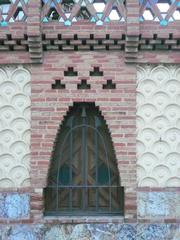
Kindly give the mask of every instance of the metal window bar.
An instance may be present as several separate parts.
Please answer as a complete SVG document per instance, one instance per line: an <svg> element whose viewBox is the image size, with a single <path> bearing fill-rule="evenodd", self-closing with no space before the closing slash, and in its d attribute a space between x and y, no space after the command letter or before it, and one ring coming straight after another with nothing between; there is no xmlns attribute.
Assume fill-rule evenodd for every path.
<svg viewBox="0 0 180 240"><path fill-rule="evenodd" d="M85 212L93 215L100 214L123 214L124 194L124 188L120 186L118 182L115 185L111 182L114 177L110 170L108 151L108 142L101 133L102 130L105 124L99 124L100 120L95 115L94 120L94 127L91 123L91 119L86 116L86 111L85 107L82 107L81 123L76 120L73 124L74 117L69 118L67 125L66 134L63 133L63 140L61 145L57 163L57 171L56 182L49 181L48 187L44 189L45 205L45 215L72 215L72 213L77 213L77 215L84 215ZM81 144L80 156L82 165L80 174L81 178L81 184L73 183L73 150L74 142L77 141L73 136L78 137L79 133ZM67 184L60 183L60 170L63 162L63 151L65 146L71 147L68 152L69 159L68 162L69 163L68 174L69 179ZM89 177L89 168L90 168L88 160L88 144L91 138L90 131L92 131L92 143L94 147L93 152L94 156L95 174L94 183L88 184ZM101 163L99 156L100 146L101 144L101 152L103 149L103 163L107 169L107 173L105 170L105 182L102 186L98 181L99 167ZM75 193L78 196L82 196L81 205L76 202L77 207L74 207L74 198L76 199ZM92 199L96 199L93 205ZM111 201L113 196L113 202ZM54 208L54 202L56 206Z"/></svg>
<svg viewBox="0 0 180 240"><path fill-rule="evenodd" d="M96 130L94 133L95 136L93 137L95 138L94 141L95 147L94 145L95 151L95 160L96 176L96 186L98 183L98 136ZM96 211L98 210L99 202L99 193L97 187L96 189ZM96 117L95 119L95 126L97 130L98 127L98 122Z"/></svg>
<svg viewBox="0 0 180 240"><path fill-rule="evenodd" d="M48 187L44 189L44 194L45 202L47 202L47 206L45 206L46 208L45 215L51 216L54 215L65 215L70 216L74 214L83 216L84 215L94 215L123 215L124 197L124 188L122 187L116 186L112 186L109 188L118 190L118 193L119 197L117 200L118 203L117 208L101 207L99 205L98 209L94 208L93 207L90 211L89 208L87 208L83 209L82 207L78 209L75 206L74 208L72 207L70 212L68 206L67 208L59 207L59 208L55 210L50 208L48 204L48 200L47 200L50 196L49 194L51 189L54 189L53 185ZM105 185L99 186L79 186L70 185L66 186L60 186L58 187L58 191L62 191L64 189L71 191L70 189L75 190L75 189L82 190L82 191L85 189L91 190L93 189L97 190L102 189L107 189L110 187L108 186L103 186ZM53 199L50 200L53 201Z"/></svg>

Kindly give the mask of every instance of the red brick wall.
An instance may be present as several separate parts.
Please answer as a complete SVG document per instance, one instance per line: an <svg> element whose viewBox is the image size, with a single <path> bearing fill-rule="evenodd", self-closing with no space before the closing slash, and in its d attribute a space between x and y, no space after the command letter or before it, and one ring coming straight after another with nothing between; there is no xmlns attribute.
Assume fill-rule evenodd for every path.
<svg viewBox="0 0 180 240"><path fill-rule="evenodd" d="M75 102L94 102L100 109L105 119L110 130L115 149L122 186L125 186L126 191L125 212L127 217L131 219L135 217L136 211L136 195L135 191L136 185L136 174L135 143L136 139L135 132L135 108L136 68L133 66L125 66L123 56L118 53L109 53L89 52L64 53L52 52L44 54L44 61L43 65L32 66L30 70L32 73L32 114L31 151L32 155L31 164L31 172L32 188L41 189L46 186L47 175L50 164L50 160L56 135L59 127L70 106ZM100 70L104 72L104 77L90 77L89 74L93 67L100 67ZM81 82L81 79L87 79L87 83L91 85L91 89L87 90L81 90L77 89L77 84ZM59 90L53 89L51 85L55 82L55 79L61 79L61 82L66 85L66 89ZM64 74L68 67L73 67L78 73L78 77L65 77ZM112 79L116 85L116 89L108 90L102 88L108 79Z"/></svg>

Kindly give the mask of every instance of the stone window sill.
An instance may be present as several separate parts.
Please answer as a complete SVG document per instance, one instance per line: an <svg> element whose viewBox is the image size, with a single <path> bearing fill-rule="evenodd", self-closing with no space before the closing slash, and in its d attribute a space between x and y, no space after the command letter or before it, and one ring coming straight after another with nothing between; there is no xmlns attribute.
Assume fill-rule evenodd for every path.
<svg viewBox="0 0 180 240"><path fill-rule="evenodd" d="M44 220L46 223L50 223L54 222L64 224L62 223L71 224L90 223L124 223L124 217L122 216L81 216L83 217L79 216L44 216Z"/></svg>

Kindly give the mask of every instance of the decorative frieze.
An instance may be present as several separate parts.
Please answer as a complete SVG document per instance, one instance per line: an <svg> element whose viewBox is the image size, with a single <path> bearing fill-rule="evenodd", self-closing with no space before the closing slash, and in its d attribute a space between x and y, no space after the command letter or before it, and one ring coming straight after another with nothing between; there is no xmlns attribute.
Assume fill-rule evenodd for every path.
<svg viewBox="0 0 180 240"><path fill-rule="evenodd" d="M137 86L137 154L138 176L138 182L139 186L158 187L178 187L180 184L180 141L179 134L180 136L180 68L177 66L166 66L162 65L156 66L147 65L147 66L138 67Z"/></svg>
<svg viewBox="0 0 180 240"><path fill-rule="evenodd" d="M30 73L24 67L20 66L8 66L0 68L0 134L0 188L15 187L24 187L29 186L30 182L29 175L30 165L29 167L30 159L30 111L31 99L30 101L31 87L30 82L31 78Z"/></svg>

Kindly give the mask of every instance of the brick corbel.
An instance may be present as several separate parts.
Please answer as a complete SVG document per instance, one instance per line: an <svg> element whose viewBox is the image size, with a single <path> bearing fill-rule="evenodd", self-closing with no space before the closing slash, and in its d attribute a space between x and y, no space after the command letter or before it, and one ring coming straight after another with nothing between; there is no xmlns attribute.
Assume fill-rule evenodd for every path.
<svg viewBox="0 0 180 240"><path fill-rule="evenodd" d="M139 8L140 10L139 4L139 0L127 0L126 2L127 16L126 23L127 21L126 36L125 55L125 62L128 63L136 63L138 55L139 36L140 32L139 25Z"/></svg>
<svg viewBox="0 0 180 240"><path fill-rule="evenodd" d="M42 46L41 27L41 1L39 0L31 0L29 1L28 10L27 29L28 42L30 59L31 59L32 63L41 63L42 61Z"/></svg>

